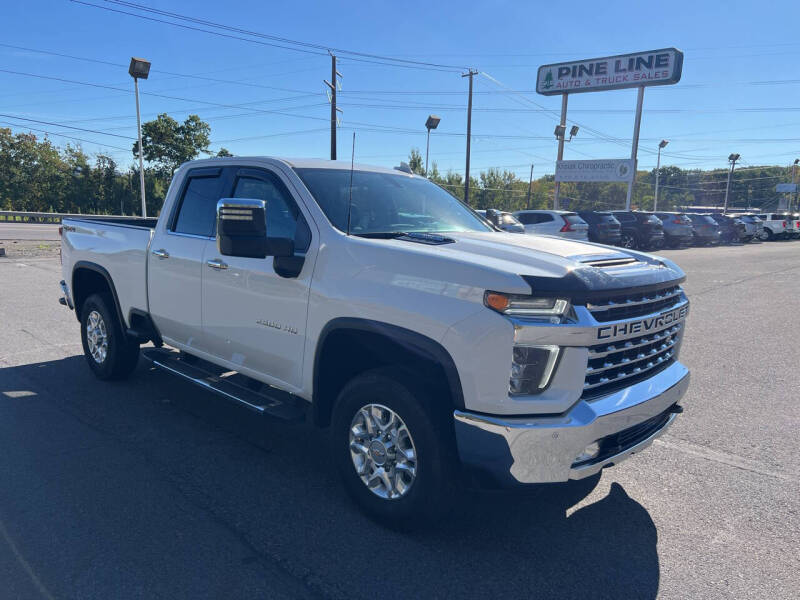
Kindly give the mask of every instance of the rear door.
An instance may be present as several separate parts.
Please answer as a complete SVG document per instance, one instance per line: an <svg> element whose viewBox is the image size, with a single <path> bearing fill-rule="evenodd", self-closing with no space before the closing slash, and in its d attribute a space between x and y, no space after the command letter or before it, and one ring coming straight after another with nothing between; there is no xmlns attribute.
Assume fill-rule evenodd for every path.
<svg viewBox="0 0 800 600"><path fill-rule="evenodd" d="M273 257L255 258L224 256L218 253L215 243L211 242L206 255L208 264L203 266L202 303L203 327L210 353L228 363L236 370L246 369L245 373L289 391L301 388L303 354L313 260L307 258L298 277L286 277L276 272ZM268 236L294 239L296 256L306 256L313 241L308 221L289 191L288 184L278 173L262 168L240 168L235 173L232 197L265 200Z"/></svg>
<svg viewBox="0 0 800 600"><path fill-rule="evenodd" d="M216 205L222 194L226 171L220 168L199 168L187 172L172 213L157 228L150 247L151 252L148 258L148 292L150 313L162 336L168 343L187 348L206 349L202 334L201 286L205 253L215 234L215 219Z"/></svg>

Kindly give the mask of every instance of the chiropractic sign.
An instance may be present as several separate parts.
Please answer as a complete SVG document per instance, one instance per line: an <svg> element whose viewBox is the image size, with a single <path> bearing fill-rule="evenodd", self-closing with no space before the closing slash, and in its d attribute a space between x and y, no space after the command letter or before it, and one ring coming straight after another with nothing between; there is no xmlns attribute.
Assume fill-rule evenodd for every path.
<svg viewBox="0 0 800 600"><path fill-rule="evenodd" d="M599 160L562 160L556 162L555 182L608 182L621 181L626 182L632 180L634 171L634 161L630 159L603 159Z"/></svg>
<svg viewBox="0 0 800 600"><path fill-rule="evenodd" d="M674 47L659 50L554 64L541 66L538 71L536 91L544 95L599 91L644 86L676 84L680 79L682 71L683 53Z"/></svg>

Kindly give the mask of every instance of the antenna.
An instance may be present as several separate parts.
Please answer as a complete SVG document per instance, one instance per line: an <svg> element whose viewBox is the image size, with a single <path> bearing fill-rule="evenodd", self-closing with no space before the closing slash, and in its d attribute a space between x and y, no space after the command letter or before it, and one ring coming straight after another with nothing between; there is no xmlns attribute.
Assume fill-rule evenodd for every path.
<svg viewBox="0 0 800 600"><path fill-rule="evenodd" d="M347 235L350 236L351 222L352 198L353 175L354 167L354 157L355 143L356 133L354 130L353 137L351 159L350 184L349 182L349 196L347 216Z"/></svg>

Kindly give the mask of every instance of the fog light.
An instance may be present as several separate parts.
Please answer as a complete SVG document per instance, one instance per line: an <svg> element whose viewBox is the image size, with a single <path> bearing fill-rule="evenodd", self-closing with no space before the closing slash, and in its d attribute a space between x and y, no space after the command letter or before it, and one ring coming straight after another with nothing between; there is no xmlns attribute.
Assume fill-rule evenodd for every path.
<svg viewBox="0 0 800 600"><path fill-rule="evenodd" d="M595 458L599 455L600 449L599 443L596 441L588 445L576 458L574 462L577 463L582 463L591 460Z"/></svg>

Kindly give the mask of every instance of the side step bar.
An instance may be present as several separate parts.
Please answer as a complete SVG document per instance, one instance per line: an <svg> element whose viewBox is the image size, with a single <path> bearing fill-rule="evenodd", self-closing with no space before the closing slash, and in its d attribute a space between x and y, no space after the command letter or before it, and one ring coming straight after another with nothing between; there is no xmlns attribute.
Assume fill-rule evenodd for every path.
<svg viewBox="0 0 800 600"><path fill-rule="evenodd" d="M142 350L142 356L152 362L154 366L187 380L205 389L242 405L261 414L266 414L284 421L301 421L305 419L304 400L233 371L227 371L209 362L165 349L149 348Z"/></svg>

